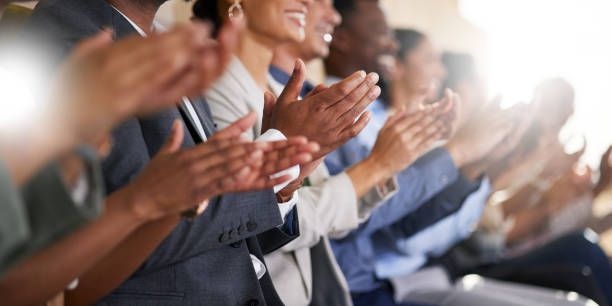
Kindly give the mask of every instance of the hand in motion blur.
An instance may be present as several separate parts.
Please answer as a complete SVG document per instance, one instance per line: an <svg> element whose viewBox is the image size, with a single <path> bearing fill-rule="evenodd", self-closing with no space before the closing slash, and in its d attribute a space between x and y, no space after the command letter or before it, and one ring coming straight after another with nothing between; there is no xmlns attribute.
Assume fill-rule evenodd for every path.
<svg viewBox="0 0 612 306"><path fill-rule="evenodd" d="M610 146L602 156L600 161L599 172L599 179L596 185L593 190L596 197L598 195L605 190L612 184L612 146Z"/></svg>
<svg viewBox="0 0 612 306"><path fill-rule="evenodd" d="M390 177L406 168L435 143L445 138L452 130L453 120L448 120L450 112L454 109L457 102L450 94L442 102L411 113L406 110L401 111L389 118L379 133L375 144L369 158L376 160L378 165L377 169L382 170L386 173L385 177Z"/></svg>
<svg viewBox="0 0 612 306"><path fill-rule="evenodd" d="M181 97L197 94L209 86L223 71L231 56L231 49L237 33L235 26L230 25L222 30L218 45L210 40L210 27L195 23L179 25L169 32L146 37L134 36L112 43L112 33L106 30L79 44L73 53L60 69L52 94L60 112L68 117L66 122L72 124L66 128L82 132L81 139L87 140L98 132L109 129L118 121L132 115L141 115L161 110L179 102Z"/></svg>
<svg viewBox="0 0 612 306"><path fill-rule="evenodd" d="M315 141L321 146L321 150L314 156L315 160L320 158L331 152L358 134L367 124L370 118L370 112L362 113L366 107L380 95L380 89L376 84L378 80L378 75L374 73L367 75L362 71L357 72L340 82L328 88L321 84L302 100L298 100L299 93L305 78L305 66L301 60L297 60L293 73L283 92L274 103L267 102L264 117L270 117L262 129L273 128L279 130L288 136L302 135L313 141Z"/></svg>
<svg viewBox="0 0 612 306"><path fill-rule="evenodd" d="M179 102L181 97L197 94L209 86L224 70L231 57L231 49L235 42L238 31L236 24L230 24L222 29L217 43L209 40L210 27L200 24L184 24L166 33L156 34L146 38L138 36L128 37L113 44L111 31L104 31L80 43L61 66L54 77L47 96L49 100L48 108L42 109L41 117L37 119L42 127L36 129L24 128L17 133L2 133L0 154L14 179L19 185L46 162L80 142L95 142L115 124L129 116L140 115L162 110Z"/></svg>
<svg viewBox="0 0 612 306"><path fill-rule="evenodd" d="M124 189L134 197L133 209L146 220L153 220L189 209L216 195L227 193L266 189L291 179L288 175L270 179L270 175L293 166L309 162L312 158L312 154L318 150L316 143L308 143L304 137L294 137L285 141L271 142L249 142L241 139L240 135L256 122L256 114L251 113L213 136L206 142L191 148L180 150L184 131L180 121L176 121L173 126L173 133L139 178Z"/></svg>
<svg viewBox="0 0 612 306"><path fill-rule="evenodd" d="M458 167L463 167L483 159L501 144L512 132L517 118L521 115L517 108L509 110L501 110L497 103L492 103L492 105L475 114L460 127L455 135L446 146Z"/></svg>

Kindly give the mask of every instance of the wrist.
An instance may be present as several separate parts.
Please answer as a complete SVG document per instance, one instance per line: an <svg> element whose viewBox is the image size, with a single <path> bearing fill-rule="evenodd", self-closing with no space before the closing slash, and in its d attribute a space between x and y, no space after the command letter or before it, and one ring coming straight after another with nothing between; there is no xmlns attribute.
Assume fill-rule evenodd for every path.
<svg viewBox="0 0 612 306"><path fill-rule="evenodd" d="M366 194L370 189L376 186L375 185L391 176L380 164L375 158L368 157L362 161L347 170L346 172L352 183L356 193L356 197L359 198Z"/></svg>
<svg viewBox="0 0 612 306"><path fill-rule="evenodd" d="M124 202L124 207L126 208L127 212L135 223L143 224L156 219L151 209L151 205L150 204L153 200L148 197L146 192L140 192L138 187L133 185L129 185L117 193L122 192L121 198Z"/></svg>
<svg viewBox="0 0 612 306"><path fill-rule="evenodd" d="M369 175L371 175L374 181L379 182L384 181L399 172L394 169L393 164L388 159L382 158L375 154L371 154L361 162L361 163Z"/></svg>
<svg viewBox="0 0 612 306"><path fill-rule="evenodd" d="M448 143L444 147L447 151L451 157L457 168L460 168L466 165L465 157L463 152L460 148L460 146L452 142Z"/></svg>

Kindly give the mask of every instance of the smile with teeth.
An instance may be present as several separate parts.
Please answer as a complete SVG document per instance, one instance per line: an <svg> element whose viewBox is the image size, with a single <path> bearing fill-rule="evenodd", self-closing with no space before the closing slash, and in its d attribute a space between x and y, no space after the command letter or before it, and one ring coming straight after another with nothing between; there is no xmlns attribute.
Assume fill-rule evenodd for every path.
<svg viewBox="0 0 612 306"><path fill-rule="evenodd" d="M284 15L296 22L300 27L304 27L306 26L306 22L305 17L306 17L305 13L297 12L288 12Z"/></svg>

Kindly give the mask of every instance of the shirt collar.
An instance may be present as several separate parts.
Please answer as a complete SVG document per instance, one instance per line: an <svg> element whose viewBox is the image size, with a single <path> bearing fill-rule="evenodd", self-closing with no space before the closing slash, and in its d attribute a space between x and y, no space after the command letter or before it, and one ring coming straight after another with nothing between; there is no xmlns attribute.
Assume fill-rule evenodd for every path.
<svg viewBox="0 0 612 306"><path fill-rule="evenodd" d="M285 85L287 84L291 76L290 74L277 67L273 65L270 65L269 70L269 76L279 83ZM311 83L309 81L305 80L303 84L302 89L300 93L301 98L302 97L306 96L309 92L313 90L315 86Z"/></svg>

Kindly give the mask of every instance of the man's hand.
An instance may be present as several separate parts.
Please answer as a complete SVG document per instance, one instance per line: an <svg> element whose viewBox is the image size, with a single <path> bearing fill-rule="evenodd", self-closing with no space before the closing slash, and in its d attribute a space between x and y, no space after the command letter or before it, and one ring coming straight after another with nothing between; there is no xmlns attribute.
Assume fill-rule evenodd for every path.
<svg viewBox="0 0 612 306"><path fill-rule="evenodd" d="M132 36L113 43L111 31L103 31L95 36L80 43L59 70L51 89L53 106L56 110L54 114L62 118L66 131L72 133L78 130L77 141L87 141L103 132L107 131L120 120L133 115L142 115L158 111L176 104L182 96L189 96L199 93L210 85L224 70L231 57L231 49L235 42L238 30L231 22L221 30L218 44L210 39L210 26L195 23L180 25L166 33L154 34L149 37Z"/></svg>
<svg viewBox="0 0 612 306"><path fill-rule="evenodd" d="M191 148L179 150L184 135L184 130L180 121L174 121L172 134L159 152L151 161L137 180L127 186L133 199L131 208L136 215L147 220L153 220L190 209L212 197L221 194L271 188L290 179L288 175L270 179L270 175L295 165L306 163L312 159L312 153L319 149L316 144L307 142L303 136L277 142L250 142L240 139L239 135L255 123L256 114L251 113L218 133L206 142Z"/></svg>
<svg viewBox="0 0 612 306"><path fill-rule="evenodd" d="M269 117L266 121L266 128L275 128L287 136L303 135L309 139L316 142L321 146L321 150L313 158L318 159L331 152L358 134L367 124L370 118L370 112L360 115L370 103L380 95L380 89L376 84L378 80L378 75L374 73L367 75L362 71L357 72L329 88L320 86L302 100L298 100L300 90L305 78L305 70L304 63L297 59L293 73L283 92L278 98L272 110L268 108L266 112Z"/></svg>

